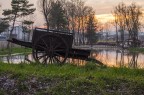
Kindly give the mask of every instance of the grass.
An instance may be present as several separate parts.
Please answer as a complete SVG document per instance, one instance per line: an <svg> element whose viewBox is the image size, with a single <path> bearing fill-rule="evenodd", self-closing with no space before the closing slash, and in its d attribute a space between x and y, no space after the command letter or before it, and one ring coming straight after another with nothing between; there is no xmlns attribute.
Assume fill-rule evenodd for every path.
<svg viewBox="0 0 144 95"><path fill-rule="evenodd" d="M44 94L53 95L96 95L96 93L102 95L119 95L124 94L129 95L133 95L137 94L138 95L142 95L144 87L144 70L142 69L134 69L122 68L118 68L112 67L114 68L102 67L94 65L94 63L88 63L87 65L79 67L71 64L59 65L53 64L49 65L31 64L8 64L0 63L0 75L3 75L10 74L10 78L15 78L19 80L28 80L34 77L39 79L37 80L46 83L50 83L51 86L44 90L40 90L36 92L37 94L35 95L46 95ZM23 87L22 85L22 89L24 90L25 86Z"/></svg>
<svg viewBox="0 0 144 95"><path fill-rule="evenodd" d="M9 49L11 50L11 54L18 53L26 53L31 52L31 49L29 48L20 47L17 47ZM7 55L9 52L9 50L5 48L4 49L0 49L0 55Z"/></svg>
<svg viewBox="0 0 144 95"><path fill-rule="evenodd" d="M144 53L144 48L129 48L128 50L131 52L139 52Z"/></svg>

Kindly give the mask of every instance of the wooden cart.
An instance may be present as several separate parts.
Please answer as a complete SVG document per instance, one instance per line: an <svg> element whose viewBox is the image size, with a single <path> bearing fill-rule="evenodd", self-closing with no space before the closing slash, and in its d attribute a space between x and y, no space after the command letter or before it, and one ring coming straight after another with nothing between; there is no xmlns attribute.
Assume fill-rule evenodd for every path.
<svg viewBox="0 0 144 95"><path fill-rule="evenodd" d="M72 48L73 40L73 33L59 31L55 30L51 30L47 31L47 29L37 28L34 31L32 39L32 42L27 42L18 40L14 38L10 40L7 41L23 46L30 48L32 48L32 52L33 58L34 58L36 62L47 64L48 63L63 63L65 62L67 58L72 58L77 59L88 60L88 58L90 54L91 51L90 50L78 49Z"/></svg>

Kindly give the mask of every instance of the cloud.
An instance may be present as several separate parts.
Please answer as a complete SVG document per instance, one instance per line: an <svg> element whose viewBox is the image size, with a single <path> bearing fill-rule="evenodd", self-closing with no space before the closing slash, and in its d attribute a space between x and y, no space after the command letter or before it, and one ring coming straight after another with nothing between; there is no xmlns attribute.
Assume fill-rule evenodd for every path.
<svg viewBox="0 0 144 95"><path fill-rule="evenodd" d="M86 4L93 7L96 11L96 14L104 14L111 13L111 12L115 6L119 4L119 3L123 1L121 0L87 0ZM138 3L138 5L143 7L144 8L143 4L144 6L144 0L123 0L124 3L128 5L132 3L132 2L136 2L137 5Z"/></svg>
<svg viewBox="0 0 144 95"><path fill-rule="evenodd" d="M113 15L111 14L99 14L101 15L96 15L97 19L101 21L99 22L105 23L114 19Z"/></svg>

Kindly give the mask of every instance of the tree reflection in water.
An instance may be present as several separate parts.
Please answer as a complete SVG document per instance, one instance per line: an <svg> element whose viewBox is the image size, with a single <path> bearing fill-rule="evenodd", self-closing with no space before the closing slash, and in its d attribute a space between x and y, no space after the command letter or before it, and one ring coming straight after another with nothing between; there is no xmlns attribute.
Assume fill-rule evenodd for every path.
<svg viewBox="0 0 144 95"><path fill-rule="evenodd" d="M136 53L137 52L130 53L129 51L120 49L110 50L102 49L98 49L100 50L96 50L92 51L90 57L93 58L94 58L100 61L106 65L110 66L114 67L112 66L118 67L122 67L139 68L144 68L144 54ZM16 55L6 56L0 56L0 60L1 62L10 63L17 63L15 64L24 62L27 63L34 62L34 60L31 54L22 55L24 54L20 55ZM87 62L84 60L75 59L67 58L69 59L65 62L68 63L69 63L77 65L85 65Z"/></svg>
<svg viewBox="0 0 144 95"><path fill-rule="evenodd" d="M137 62L138 64L137 60L138 62L138 58L139 54L136 52L130 52L123 50L121 50L120 55L121 56L120 59L119 66L121 67L125 67L126 66L130 68L138 68ZM118 61L117 59L119 54L118 53L117 51L116 53L116 61L117 63L116 63L118 65L117 62L118 63L117 60Z"/></svg>
<svg viewBox="0 0 144 95"><path fill-rule="evenodd" d="M93 53L91 55L92 58L95 58L99 60L105 64L112 67L114 66L117 67L122 67L137 68L144 68L144 61L143 57L144 59L144 54L136 53L138 52L133 52L133 53L128 51L128 50L119 49L113 50L107 50L103 49L101 50L97 50L93 51Z"/></svg>
<svg viewBox="0 0 144 95"><path fill-rule="evenodd" d="M132 68L138 68L139 67L138 64L138 58L139 54L136 52L132 52L134 53L130 53L129 56L131 56L131 58L129 62L128 61L128 66Z"/></svg>
<svg viewBox="0 0 144 95"><path fill-rule="evenodd" d="M19 55L12 55L4 56L0 56L0 61L6 63L15 63L16 64L24 62L24 60L27 55L21 54Z"/></svg>

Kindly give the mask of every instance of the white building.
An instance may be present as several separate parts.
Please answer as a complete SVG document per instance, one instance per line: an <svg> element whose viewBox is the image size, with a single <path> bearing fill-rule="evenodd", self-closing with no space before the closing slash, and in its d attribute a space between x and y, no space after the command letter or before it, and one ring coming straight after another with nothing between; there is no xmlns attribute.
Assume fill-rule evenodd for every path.
<svg viewBox="0 0 144 95"><path fill-rule="evenodd" d="M31 37L30 37L29 33L24 32L22 26L15 26L12 33L12 38L16 38L16 39L28 41ZM7 38L8 40L8 36L9 38L11 28L8 29L1 33L1 36L3 36Z"/></svg>

